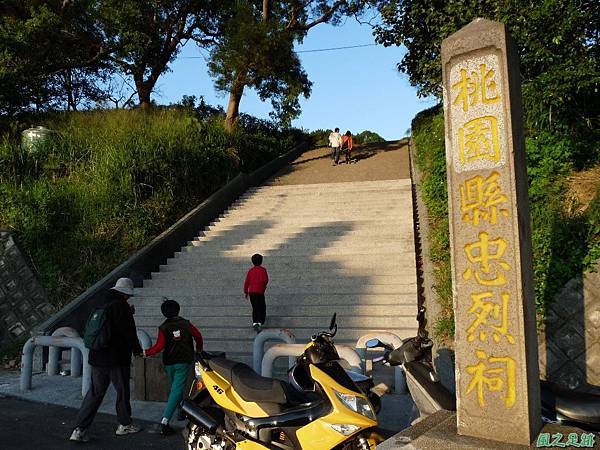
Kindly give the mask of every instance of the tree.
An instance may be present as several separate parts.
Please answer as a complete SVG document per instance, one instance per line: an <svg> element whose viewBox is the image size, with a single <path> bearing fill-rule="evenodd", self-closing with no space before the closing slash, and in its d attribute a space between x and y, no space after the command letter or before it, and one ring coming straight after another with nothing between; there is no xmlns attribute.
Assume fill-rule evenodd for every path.
<svg viewBox="0 0 600 450"><path fill-rule="evenodd" d="M519 0L504 1L498 0L479 1L473 0L461 0L450 2L439 0L390 0L377 2L383 22L375 30L378 42L386 46L395 45L405 45L408 51L398 65L400 71L408 74L411 84L417 87L419 96L433 95L441 97L441 71L440 52L443 39L478 17L499 21L505 24L516 42L520 56L524 98L528 125L536 127L564 127L572 129L582 125L589 128L598 127L600 70L600 47L599 43L600 5L597 1L563 0L549 0L542 2Z"/></svg>
<svg viewBox="0 0 600 450"><path fill-rule="evenodd" d="M111 50L110 59L120 68L123 73L133 78L140 104L145 107L151 105L151 95L160 76L169 70L169 65L176 57L183 45L191 39L201 43L210 42L211 38L219 34L222 21L221 13L227 10L211 0L164 0L151 2L144 0L103 0L100 9L100 18L108 45Z"/></svg>
<svg viewBox="0 0 600 450"><path fill-rule="evenodd" d="M104 59L106 52L101 33L95 20L97 1L91 0L74 2L66 0L62 1L6 0L0 7L0 83L0 113L11 115L24 109L34 108L38 110L44 109L57 103L64 103L71 107L76 107L77 102L87 95L93 92L97 74L109 68ZM66 97L64 92L71 92Z"/></svg>
<svg viewBox="0 0 600 450"><path fill-rule="evenodd" d="M271 99L274 109L273 115L286 125L299 114L299 96L309 97L311 84L294 49L294 44L302 41L310 29L322 23L339 24L343 17L360 12L366 6L364 1L328 0L246 0L236 2L233 6L222 36L211 47L210 73L215 79L215 85L218 90L229 93L229 97L225 124L227 129L233 129L239 115L239 107L245 87L255 88L262 100Z"/></svg>
<svg viewBox="0 0 600 450"><path fill-rule="evenodd" d="M354 138L354 142L358 144L369 144L385 142L385 139L377 133L369 130L364 130L356 135Z"/></svg>

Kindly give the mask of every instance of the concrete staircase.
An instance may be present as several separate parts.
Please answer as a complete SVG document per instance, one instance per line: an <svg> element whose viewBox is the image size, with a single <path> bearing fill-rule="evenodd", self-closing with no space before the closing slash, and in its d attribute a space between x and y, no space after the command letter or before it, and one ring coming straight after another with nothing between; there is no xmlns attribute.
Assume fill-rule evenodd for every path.
<svg viewBox="0 0 600 450"><path fill-rule="evenodd" d="M226 351L229 357L250 364L254 332L251 328L251 308L241 292L246 272L251 267L250 256L255 253L262 253L271 280L267 290L267 327L290 328L299 342L306 342L312 334L327 327L332 314L337 311L339 329L336 342L354 345L360 336L376 330L392 331L403 338L416 335L417 292L410 179L380 181L295 185L267 185L248 191L217 220L164 265L135 293L136 323L156 338L156 327L164 320L159 310L163 295L176 300L182 305L182 315L195 323L205 337L205 349Z"/></svg>

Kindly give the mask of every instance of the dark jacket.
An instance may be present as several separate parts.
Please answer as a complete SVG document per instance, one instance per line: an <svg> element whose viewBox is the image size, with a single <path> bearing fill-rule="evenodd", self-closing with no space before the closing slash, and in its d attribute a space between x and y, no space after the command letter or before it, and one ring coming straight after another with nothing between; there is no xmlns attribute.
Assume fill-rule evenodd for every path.
<svg viewBox="0 0 600 450"><path fill-rule="evenodd" d="M166 319L159 327L163 333L165 338L165 347L163 353L163 365L170 365L180 363L186 363L190 364L194 362L195 357L194 342L189 321L180 317Z"/></svg>
<svg viewBox="0 0 600 450"><path fill-rule="evenodd" d="M107 309L107 324L111 329L109 345L105 348L98 350L90 350L89 357L89 361L90 365L100 367L108 367L127 366L131 365L131 359L132 353L137 354L141 354L142 350L137 337L136 328L131 307L124 299L118 298L114 292L109 291L103 306Z"/></svg>

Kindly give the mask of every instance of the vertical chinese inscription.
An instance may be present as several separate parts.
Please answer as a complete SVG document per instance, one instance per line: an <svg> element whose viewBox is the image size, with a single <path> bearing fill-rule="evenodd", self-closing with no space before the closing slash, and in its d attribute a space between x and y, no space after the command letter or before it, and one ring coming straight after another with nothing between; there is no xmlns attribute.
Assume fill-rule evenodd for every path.
<svg viewBox="0 0 600 450"><path fill-rule="evenodd" d="M455 342L457 381L458 433L527 445L534 439L540 425L539 410L539 385L537 379L537 352L531 272L530 241L528 209L523 150L517 146L521 141L520 118L515 118L515 90L510 81L511 71L518 73L518 67L508 67L515 61L507 56L507 36L503 25L479 19L443 41L442 48L450 225L456 333Z"/></svg>

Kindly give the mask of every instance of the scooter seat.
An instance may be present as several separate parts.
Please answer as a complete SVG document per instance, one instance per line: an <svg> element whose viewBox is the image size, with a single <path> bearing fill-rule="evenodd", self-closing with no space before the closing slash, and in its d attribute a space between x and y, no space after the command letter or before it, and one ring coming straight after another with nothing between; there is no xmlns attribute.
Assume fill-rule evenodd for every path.
<svg viewBox="0 0 600 450"><path fill-rule="evenodd" d="M242 363L222 358L215 358L208 361L210 368L216 372L230 383L239 395L246 401L260 403L273 403L281 405L288 403L288 401L282 381L275 379L260 376L250 367Z"/></svg>
<svg viewBox="0 0 600 450"><path fill-rule="evenodd" d="M566 419L569 420L597 426L600 425L600 395L571 391L541 380L541 387L542 401L543 405L555 411Z"/></svg>

